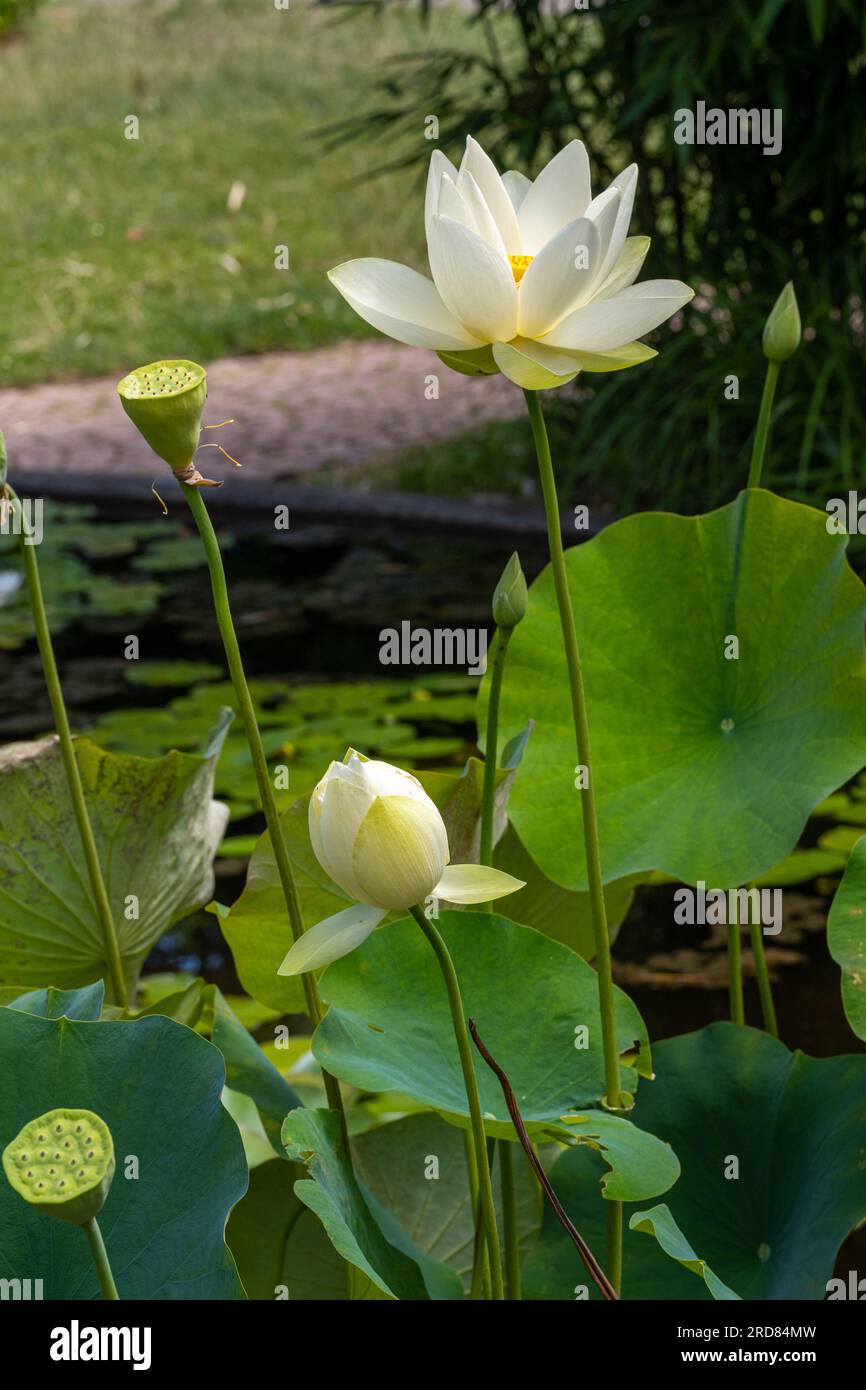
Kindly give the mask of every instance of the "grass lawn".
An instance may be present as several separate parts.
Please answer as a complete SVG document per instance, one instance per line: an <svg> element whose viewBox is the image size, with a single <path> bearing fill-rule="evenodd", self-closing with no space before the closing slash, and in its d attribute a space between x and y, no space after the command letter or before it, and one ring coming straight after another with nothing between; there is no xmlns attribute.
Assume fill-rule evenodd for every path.
<svg viewBox="0 0 866 1390"><path fill-rule="evenodd" d="M390 55L444 42L466 45L481 41L457 14L436 11L426 29L413 12L368 13L341 21L298 0L282 11L269 0L81 0L46 5L21 39L0 47L0 127L3 133L3 252L0 261L0 385L117 372L166 355L206 361L228 353L308 347L368 331L330 287L323 272L342 260L368 253L423 264L422 206L417 168L360 183L356 180L393 156L388 144L359 140L326 155L316 129L375 103L370 84ZM228 191L239 181L247 186L241 209L229 211ZM290 269L275 269L275 246L289 247ZM129 115L139 119L139 139L124 138ZM418 139L425 150L424 115L419 108Z"/></svg>

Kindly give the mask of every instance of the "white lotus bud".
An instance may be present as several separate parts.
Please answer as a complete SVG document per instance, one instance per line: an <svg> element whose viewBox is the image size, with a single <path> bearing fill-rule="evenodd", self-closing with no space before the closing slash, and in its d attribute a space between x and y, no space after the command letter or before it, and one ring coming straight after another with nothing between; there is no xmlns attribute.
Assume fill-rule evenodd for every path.
<svg viewBox="0 0 866 1390"><path fill-rule="evenodd" d="M414 776L385 762L367 759L351 749L342 763L333 762L311 796L309 811L309 832L314 852L328 875L356 901L385 910L403 910L424 901L440 881L449 859L447 833L441 814Z"/></svg>

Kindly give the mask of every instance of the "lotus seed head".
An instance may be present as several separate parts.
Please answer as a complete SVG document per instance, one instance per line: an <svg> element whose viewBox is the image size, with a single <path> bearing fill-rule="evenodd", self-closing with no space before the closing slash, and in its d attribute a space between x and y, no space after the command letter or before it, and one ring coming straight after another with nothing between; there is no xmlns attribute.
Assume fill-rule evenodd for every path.
<svg viewBox="0 0 866 1390"><path fill-rule="evenodd" d="M114 1173L114 1149L110 1131L99 1117L87 1111L58 1109L29 1122L3 1151L2 1164L9 1183L23 1199L68 1222L81 1225L96 1215L103 1205ZM56 1165L65 1158L61 1151L51 1153L45 1148L33 1149L33 1142L44 1142L47 1132L74 1136L62 1140L68 1164L65 1174Z"/></svg>

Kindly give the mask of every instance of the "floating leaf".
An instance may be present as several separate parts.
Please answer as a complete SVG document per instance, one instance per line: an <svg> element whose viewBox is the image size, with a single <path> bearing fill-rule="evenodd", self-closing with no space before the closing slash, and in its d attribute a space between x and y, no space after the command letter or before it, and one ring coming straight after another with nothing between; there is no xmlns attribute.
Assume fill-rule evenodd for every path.
<svg viewBox="0 0 866 1390"><path fill-rule="evenodd" d="M207 901L213 888L212 863L214 852L225 826L226 810L211 800L215 764L226 725L220 727L204 756L171 753L156 761L113 755L80 738L74 745L130 991L152 944L173 924ZM0 982L22 986L75 988L106 975L105 950L56 737L33 743L13 744L0 751Z"/></svg>
<svg viewBox="0 0 866 1390"><path fill-rule="evenodd" d="M792 851L814 806L862 767L866 756L866 668L863 661L866 590L845 561L846 538L827 534L825 514L754 488L706 517L640 513L610 526L565 556L585 674L603 869L608 880L659 868L685 882L725 887L747 882L770 869ZM512 730L536 721L510 801L510 815L524 845L545 875L568 888L586 888L580 793L574 786L575 750L571 707L552 577L549 567L532 586L527 617L511 638L500 722Z"/></svg>
<svg viewBox="0 0 866 1390"><path fill-rule="evenodd" d="M845 871L830 908L827 923L827 944L831 955L840 967L842 974L841 987L843 1004L848 1021L854 1033L862 1040L866 1040L866 834L854 845Z"/></svg>
<svg viewBox="0 0 866 1390"><path fill-rule="evenodd" d="M237 1128L219 1104L225 1071L218 1051L192 1031L160 1016L128 1022L42 1017L0 1007L0 1053L21 1063L0 1068L0 1139L4 1144L33 1116L61 1106L91 1110L102 1118L113 1136L118 1170L99 1220L121 1299L219 1300L243 1297L237 1275L224 1241L225 1219L246 1188L246 1165ZM85 1243L76 1229L63 1227L21 1202L6 1182L0 1180L0 1264L5 1278L42 1278L45 1299L97 1299L100 1287ZM92 1012L93 990L69 1002L70 1013Z"/></svg>
<svg viewBox="0 0 866 1390"><path fill-rule="evenodd" d="M436 923L454 958L466 1012L477 1020L479 1032L509 1076L528 1128L552 1122L567 1112L596 1104L605 1089L596 974L573 952L537 932L490 913L443 912ZM404 918L378 929L350 955L328 967L319 986L331 1008L314 1035L313 1052L325 1069L365 1091L399 1090L427 1106L466 1120L468 1109L445 986L433 951L414 920ZM621 1052L639 1043L638 1071L650 1075L649 1047L645 1027L634 1005L620 990L615 991L617 1031ZM476 1071L489 1134L514 1135L498 1080L478 1058ZM623 1067L623 1088L634 1090L637 1084L634 1068Z"/></svg>

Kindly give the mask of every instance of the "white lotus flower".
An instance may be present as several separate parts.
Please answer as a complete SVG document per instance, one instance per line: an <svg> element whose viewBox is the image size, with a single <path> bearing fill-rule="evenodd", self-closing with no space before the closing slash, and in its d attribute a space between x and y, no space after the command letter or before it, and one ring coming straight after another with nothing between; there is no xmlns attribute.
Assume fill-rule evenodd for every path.
<svg viewBox="0 0 866 1390"><path fill-rule="evenodd" d="M360 316L383 333L405 344L436 350L448 364L471 374L501 371L522 388L541 389L571 380L580 370L609 371L632 366L657 354L636 340L661 324L692 298L694 292L680 281L656 280L635 283L651 242L648 237L627 237L638 173L636 164L617 176L606 190L592 199L588 157L582 141L571 141L546 166L533 182L515 170L501 175L479 144L470 137L459 170L438 150L431 156L426 195L426 232L432 280L399 263L371 258L348 261L329 272L329 279Z"/></svg>
<svg viewBox="0 0 866 1390"><path fill-rule="evenodd" d="M487 902L522 888L525 884L500 870L478 865L449 866L447 831L441 813L415 777L403 770L349 750L343 763L333 762L311 796L309 807L309 829L313 849L324 871L358 904L315 925L293 945L277 973L290 976L325 965L352 950L368 936L390 910L407 910L432 896L463 904Z"/></svg>

